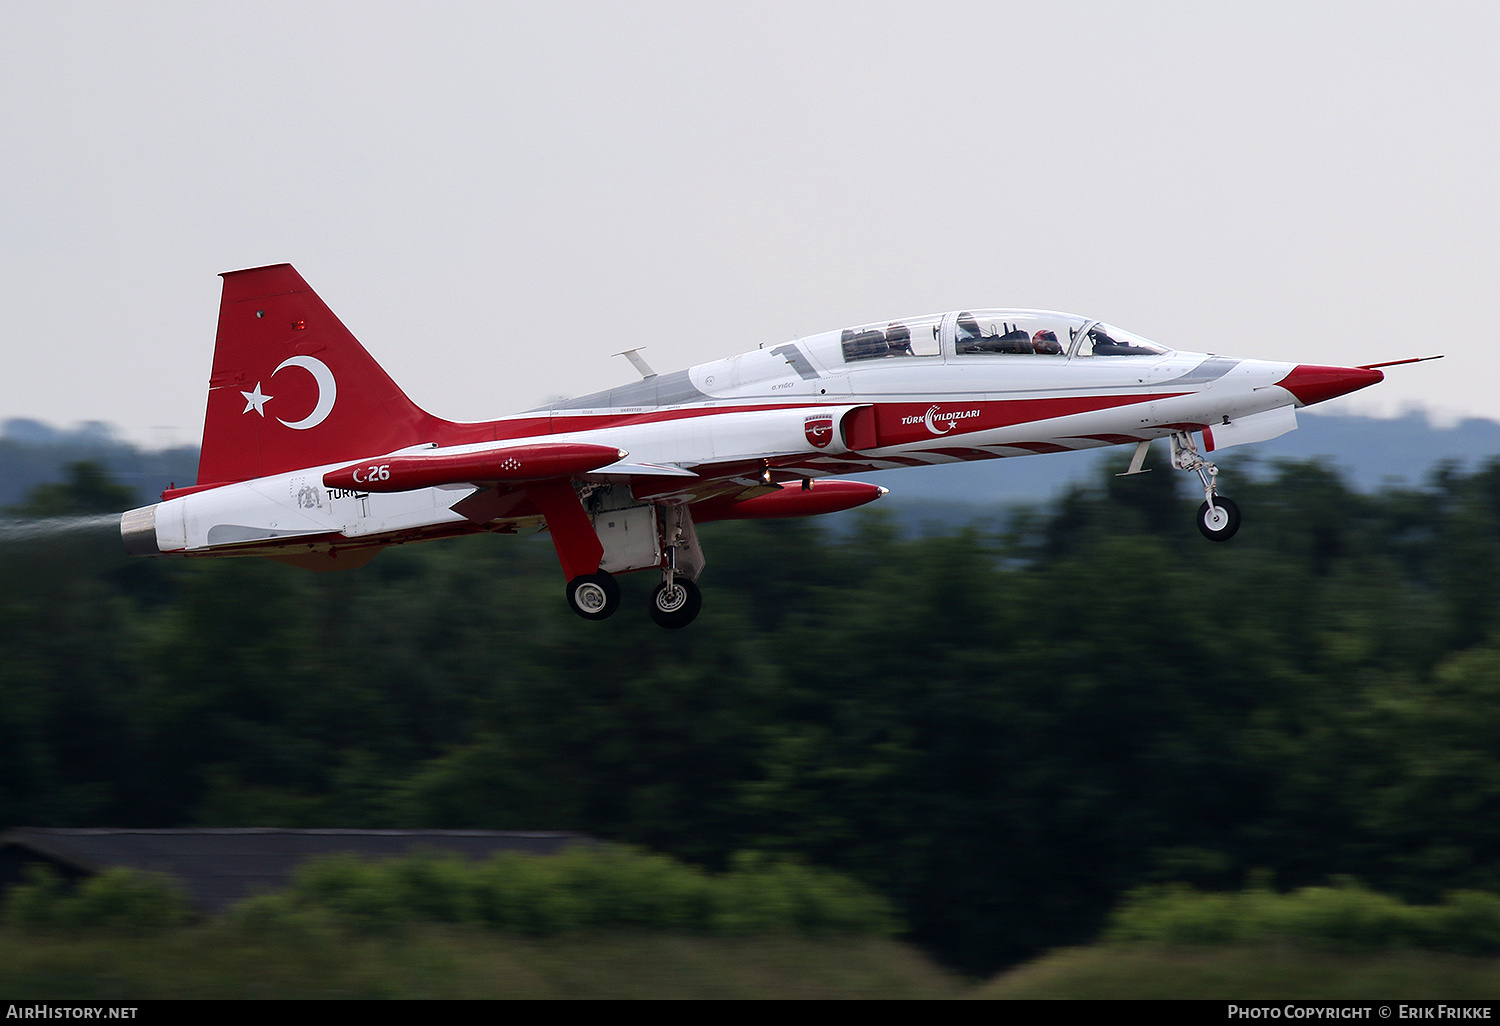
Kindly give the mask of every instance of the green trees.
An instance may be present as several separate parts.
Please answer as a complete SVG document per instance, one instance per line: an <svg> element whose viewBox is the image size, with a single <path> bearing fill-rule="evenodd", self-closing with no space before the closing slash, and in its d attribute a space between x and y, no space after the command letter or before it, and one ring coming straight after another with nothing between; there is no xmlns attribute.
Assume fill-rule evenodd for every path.
<svg viewBox="0 0 1500 1026"><path fill-rule="evenodd" d="M836 535L813 523L723 523L704 527L709 603L691 631L663 633L638 614L652 581L625 577L626 610L601 624L570 616L546 540L488 537L391 550L360 571L316 576L258 560L128 562L108 538L0 546L0 825L426 826L577 830L671 854L718 871L740 850L790 856L854 876L893 901L919 941L963 968L986 969L1048 946L1091 939L1122 894L1151 883L1237 888L1256 869L1293 888L1345 873L1409 901L1432 902L1451 889L1500 890L1499 586L1500 461L1471 474L1444 467L1425 488L1359 495L1320 463L1288 464L1233 484L1247 524L1230 544L1205 543L1191 525L1197 499L1170 473L1102 481L1012 521L1003 536L966 528L909 538L876 510Z"/></svg>
<svg viewBox="0 0 1500 1026"><path fill-rule="evenodd" d="M119 513L136 505L135 491L111 480L102 464L92 461L79 461L68 464L68 480L62 483L43 484L36 488L27 501L8 510L11 515L26 517L56 517L95 514Z"/></svg>

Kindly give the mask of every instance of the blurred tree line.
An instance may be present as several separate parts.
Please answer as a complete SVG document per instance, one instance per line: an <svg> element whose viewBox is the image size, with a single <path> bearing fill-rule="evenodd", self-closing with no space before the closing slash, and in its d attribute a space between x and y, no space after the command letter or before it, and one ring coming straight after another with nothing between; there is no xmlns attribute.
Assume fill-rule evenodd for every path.
<svg viewBox="0 0 1500 1026"><path fill-rule="evenodd" d="M1470 474L1441 467L1424 487L1361 495L1320 463L1286 463L1254 480L1230 470L1223 479L1247 516L1238 538L1219 546L1197 536L1191 514L1202 498L1169 470L1077 488L1053 506L1012 518L1003 534L971 527L909 538L876 509L839 534L815 522L728 523L705 526L705 612L690 630L661 632L643 615L651 574L625 577L626 606L603 624L572 616L548 540L485 537L389 550L361 570L317 576L263 560L127 560L112 533L0 545L0 826L363 826L581 830L720 868L737 851L788 854L853 875L889 897L925 948L966 970L988 970L1055 945L1091 940L1123 894L1151 882L1237 888L1256 870L1291 888L1345 874L1414 902L1457 888L1500 890L1500 460ZM50 492L36 508L79 508Z"/></svg>

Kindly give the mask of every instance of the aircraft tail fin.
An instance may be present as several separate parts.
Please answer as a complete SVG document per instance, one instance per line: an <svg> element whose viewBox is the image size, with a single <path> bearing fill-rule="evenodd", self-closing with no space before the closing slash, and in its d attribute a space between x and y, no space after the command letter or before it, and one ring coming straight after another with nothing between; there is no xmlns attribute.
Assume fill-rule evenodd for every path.
<svg viewBox="0 0 1500 1026"><path fill-rule="evenodd" d="M224 282L197 484L202 485L236 481L387 452L424 441L433 419L416 407L289 263L223 273Z"/></svg>

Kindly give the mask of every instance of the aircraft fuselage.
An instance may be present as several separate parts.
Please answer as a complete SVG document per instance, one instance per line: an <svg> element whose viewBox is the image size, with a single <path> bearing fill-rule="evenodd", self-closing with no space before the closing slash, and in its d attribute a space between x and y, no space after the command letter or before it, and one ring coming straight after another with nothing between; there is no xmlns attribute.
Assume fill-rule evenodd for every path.
<svg viewBox="0 0 1500 1026"><path fill-rule="evenodd" d="M1380 381L1380 370L1295 364L1171 350L1086 317L1026 310L965 311L875 324L801 338L484 423L445 422L416 409L288 265L227 274L199 481L123 518L125 547L138 554L263 555L322 570L358 565L384 545L469 533L549 527L569 583L568 600L581 615L598 619L613 611L610 573L660 568L666 591L692 606L652 606L659 623L679 627L697 613L695 580L704 563L693 524L715 519L796 516L852 508L885 493L873 484L822 480L857 472L1135 444L1134 473L1151 440L1170 437L1174 466L1198 472L1206 489L1200 527L1210 538L1228 538L1238 526L1238 509L1215 494L1215 469L1201 454L1224 446L1264 440L1296 427L1295 409Z"/></svg>

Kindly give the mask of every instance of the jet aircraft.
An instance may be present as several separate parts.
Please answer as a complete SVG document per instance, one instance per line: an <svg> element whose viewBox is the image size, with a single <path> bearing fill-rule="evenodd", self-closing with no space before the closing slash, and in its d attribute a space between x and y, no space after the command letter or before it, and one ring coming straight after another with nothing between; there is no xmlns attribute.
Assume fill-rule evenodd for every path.
<svg viewBox="0 0 1500 1026"><path fill-rule="evenodd" d="M616 573L660 571L648 613L663 628L682 628L701 610L697 581L706 563L695 526L713 520L797 517L856 508L886 493L882 486L836 479L854 472L1134 444L1128 474L1140 473L1151 441L1167 438L1173 467L1197 474L1204 493L1197 526L1210 540L1228 540L1240 527L1240 511L1215 487L1218 471L1205 454L1233 445L1268 440L1296 427L1296 409L1378 383L1385 363L1356 367L1308 365L1175 351L1089 317L1033 310L977 309L879 322L803 337L673 373L655 374L634 349L623 353L644 377L637 382L487 422L459 423L433 417L411 402L290 264L225 272L197 482L163 491L161 502L124 513L120 527L126 550L139 555L264 556L318 571L362 566L384 546L482 532L548 531L564 574L566 600L577 615L597 621L613 614L621 601Z"/></svg>

